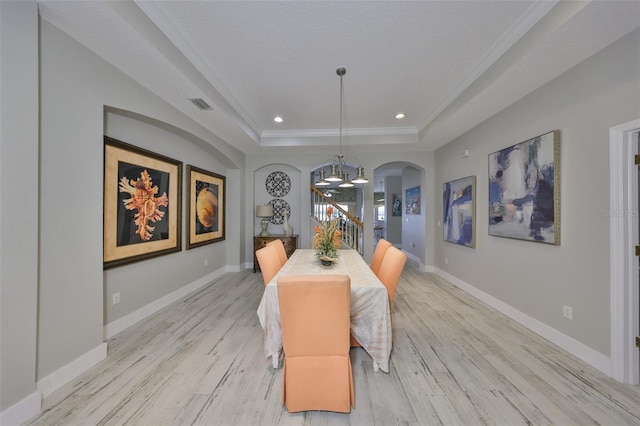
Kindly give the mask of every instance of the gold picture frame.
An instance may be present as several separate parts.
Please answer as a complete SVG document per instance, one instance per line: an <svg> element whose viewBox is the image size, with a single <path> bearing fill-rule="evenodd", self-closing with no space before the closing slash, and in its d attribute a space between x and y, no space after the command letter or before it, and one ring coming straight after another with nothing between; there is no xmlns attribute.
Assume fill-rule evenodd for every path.
<svg viewBox="0 0 640 426"><path fill-rule="evenodd" d="M554 130L489 154L489 235L557 245L561 245L560 198L560 130Z"/></svg>
<svg viewBox="0 0 640 426"><path fill-rule="evenodd" d="M442 220L443 234L443 240L452 243L472 248L476 248L476 176L469 176L443 183L443 216Z"/></svg>
<svg viewBox="0 0 640 426"><path fill-rule="evenodd" d="M181 251L181 218L182 162L164 156L105 136L104 141L104 202L103 225L103 268L106 269L171 253Z"/></svg>
<svg viewBox="0 0 640 426"><path fill-rule="evenodd" d="M187 233L188 237L187 250L204 245L225 240L226 177L191 165L187 165L188 184L187 189Z"/></svg>

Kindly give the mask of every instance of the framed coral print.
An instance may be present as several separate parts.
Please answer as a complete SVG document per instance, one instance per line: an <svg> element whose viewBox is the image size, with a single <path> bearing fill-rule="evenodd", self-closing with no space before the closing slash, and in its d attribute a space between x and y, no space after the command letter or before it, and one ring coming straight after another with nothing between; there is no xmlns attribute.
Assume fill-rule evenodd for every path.
<svg viewBox="0 0 640 426"><path fill-rule="evenodd" d="M555 130L498 151L489 155L489 235L511 238L556 245L560 245L560 186L559 131Z"/></svg>
<svg viewBox="0 0 640 426"><path fill-rule="evenodd" d="M226 177L187 164L187 227L188 237L187 250L200 246L224 240L225 236L225 211Z"/></svg>
<svg viewBox="0 0 640 426"><path fill-rule="evenodd" d="M476 232L475 219L475 190L476 176L470 176L451 181L443 184L443 239L448 242L473 248L475 248L475 236Z"/></svg>
<svg viewBox="0 0 640 426"><path fill-rule="evenodd" d="M104 141L104 200L103 229L103 267L106 269L174 252L181 251L181 209L182 163L178 161L105 136Z"/></svg>

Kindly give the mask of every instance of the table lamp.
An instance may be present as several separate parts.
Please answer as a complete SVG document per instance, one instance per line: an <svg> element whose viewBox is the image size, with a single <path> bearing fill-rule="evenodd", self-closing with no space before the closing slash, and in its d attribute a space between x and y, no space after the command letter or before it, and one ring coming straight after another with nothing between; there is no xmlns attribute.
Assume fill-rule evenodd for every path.
<svg viewBox="0 0 640 426"><path fill-rule="evenodd" d="M256 216L262 218L261 222L262 230L260 236L268 236L269 234L268 229L269 217L272 217L274 213L272 205L258 205L256 208Z"/></svg>

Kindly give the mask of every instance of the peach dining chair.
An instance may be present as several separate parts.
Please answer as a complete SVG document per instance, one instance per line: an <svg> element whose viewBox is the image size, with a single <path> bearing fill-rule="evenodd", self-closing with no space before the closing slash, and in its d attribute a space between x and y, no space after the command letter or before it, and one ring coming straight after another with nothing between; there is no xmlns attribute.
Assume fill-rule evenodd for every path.
<svg viewBox="0 0 640 426"><path fill-rule="evenodd" d="M380 239L377 245L372 258L370 266L371 270L377 275L379 270L385 254L388 248L392 246L392 243L384 239Z"/></svg>
<svg viewBox="0 0 640 426"><path fill-rule="evenodd" d="M276 246L268 245L256 251L256 256L263 278L265 287L277 273L282 266Z"/></svg>
<svg viewBox="0 0 640 426"><path fill-rule="evenodd" d="M271 245L276 247L280 261L282 267L287 261L287 256L284 244L281 239L276 239L266 244L269 245L267 246Z"/></svg>
<svg viewBox="0 0 640 426"><path fill-rule="evenodd" d="M387 289L389 300L389 306L391 310L394 295L400 277L407 259L407 254L392 246L387 249L379 269L377 276Z"/></svg>
<svg viewBox="0 0 640 426"><path fill-rule="evenodd" d="M291 412L318 410L348 413L355 404L352 368L349 355L350 305L350 279L347 275L327 274L318 275L293 275L283 276L278 279L278 294L284 354L283 404Z"/></svg>
<svg viewBox="0 0 640 426"><path fill-rule="evenodd" d="M377 276L386 251L392 246L392 243L384 239L380 239L377 244L370 265L371 269ZM350 347L361 347L360 343L351 335L350 338Z"/></svg>

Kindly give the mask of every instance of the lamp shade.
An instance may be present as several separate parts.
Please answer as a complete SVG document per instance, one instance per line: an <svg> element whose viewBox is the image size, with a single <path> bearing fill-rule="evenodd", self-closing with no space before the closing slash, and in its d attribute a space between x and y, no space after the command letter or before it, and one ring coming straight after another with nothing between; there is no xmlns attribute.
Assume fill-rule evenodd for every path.
<svg viewBox="0 0 640 426"><path fill-rule="evenodd" d="M316 186L329 186L330 184L330 182L326 181L325 177L325 173L324 170L320 170L319 173L319 180L316 182L315 183Z"/></svg>
<svg viewBox="0 0 640 426"><path fill-rule="evenodd" d="M330 175L324 180L331 182L341 182L342 178L338 172L338 164L335 163L330 166L331 170Z"/></svg>
<svg viewBox="0 0 640 426"><path fill-rule="evenodd" d="M364 176L364 169L362 166L358 166L357 169L357 174L356 178L352 180L352 183L368 183L368 181Z"/></svg>
<svg viewBox="0 0 640 426"><path fill-rule="evenodd" d="M274 211L272 206L270 205L259 205L257 206L256 207L256 216L259 217L270 217L274 215Z"/></svg>

